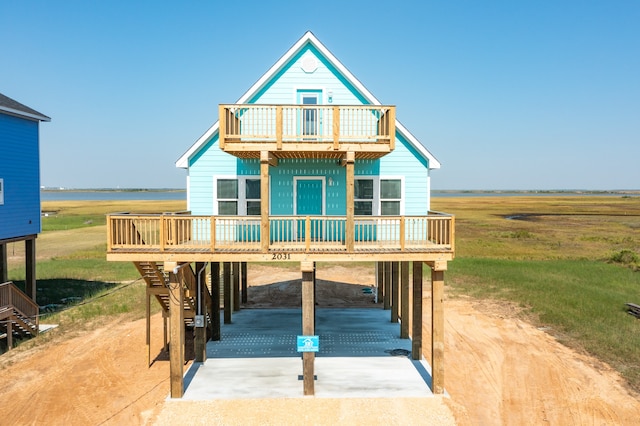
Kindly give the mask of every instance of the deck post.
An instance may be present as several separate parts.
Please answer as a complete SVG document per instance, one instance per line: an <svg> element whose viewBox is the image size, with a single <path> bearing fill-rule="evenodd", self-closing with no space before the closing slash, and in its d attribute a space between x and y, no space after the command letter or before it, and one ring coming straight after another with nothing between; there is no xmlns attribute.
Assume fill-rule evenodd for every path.
<svg viewBox="0 0 640 426"><path fill-rule="evenodd" d="M7 245L4 243L0 243L0 283L4 283L8 281L8 273L7 252Z"/></svg>
<svg viewBox="0 0 640 426"><path fill-rule="evenodd" d="M233 287L233 311L236 312L240 310L240 263L238 262L233 262L232 265Z"/></svg>
<svg viewBox="0 0 640 426"><path fill-rule="evenodd" d="M196 285L196 314L203 315L206 319L206 313L207 309L204 305L205 297L205 292L209 292L206 286L206 270L204 262L196 262L196 278L200 283L200 287L199 292ZM206 338L207 332L206 323L201 327L195 327L195 339L194 343L195 357L195 362L206 362Z"/></svg>
<svg viewBox="0 0 640 426"><path fill-rule="evenodd" d="M423 281L422 262L418 261L413 261L413 292L412 329L412 360L422 360L422 330L423 324L422 320L423 288Z"/></svg>
<svg viewBox="0 0 640 426"><path fill-rule="evenodd" d="M384 289L384 262L376 262L376 274L377 296L377 303L382 303L383 299Z"/></svg>
<svg viewBox="0 0 640 426"><path fill-rule="evenodd" d="M340 146L340 109L338 106L334 106L333 109L333 150L339 150Z"/></svg>
<svg viewBox="0 0 640 426"><path fill-rule="evenodd" d="M211 262L211 293L212 333L211 340L216 341L222 340L221 339L220 304L220 266L219 262Z"/></svg>
<svg viewBox="0 0 640 426"><path fill-rule="evenodd" d="M33 237L25 240L25 256L26 260L25 283L25 292L35 303L37 294L36 283L36 238L34 235Z"/></svg>
<svg viewBox="0 0 640 426"><path fill-rule="evenodd" d="M167 352L169 351L168 342L168 327L169 315L170 315L168 311L163 310L162 312L163 322L163 349L166 353Z"/></svg>
<svg viewBox="0 0 640 426"><path fill-rule="evenodd" d="M242 303L245 304L247 303L248 299L247 293L248 289L247 278L247 262L241 262L241 281L242 293L241 291L242 297Z"/></svg>
<svg viewBox="0 0 640 426"><path fill-rule="evenodd" d="M150 367L151 363L150 359L151 355L150 342L150 330L151 324L150 326L151 319L150 321L151 311L151 296L149 293L148 288L145 292L145 300L146 322L146 345L148 361L148 367Z"/></svg>
<svg viewBox="0 0 640 426"><path fill-rule="evenodd" d="M220 149L224 149L226 139L227 135L227 131L226 130L228 117L227 116L227 109L223 105L219 105L219 143Z"/></svg>
<svg viewBox="0 0 640 426"><path fill-rule="evenodd" d="M431 297L432 303L432 361L432 390L434 394L444 394L444 312L443 308L444 290L444 270L439 270L432 266L431 269L432 293Z"/></svg>
<svg viewBox="0 0 640 426"><path fill-rule="evenodd" d="M281 104L276 107L276 150L282 150L283 125L283 108Z"/></svg>
<svg viewBox="0 0 640 426"><path fill-rule="evenodd" d="M302 335L309 336L315 334L315 302L314 298L315 288L315 262L305 261L301 262L302 282ZM314 395L314 370L315 352L302 352L303 370L303 395Z"/></svg>
<svg viewBox="0 0 640 426"><path fill-rule="evenodd" d="M346 153L345 159L343 161L346 167L346 227L345 231L346 247L347 253L353 253L354 249L355 235L354 212L354 192L355 190L354 175L355 153L350 151Z"/></svg>
<svg viewBox="0 0 640 426"><path fill-rule="evenodd" d="M231 280L231 262L223 262L223 282L224 304L224 324L231 324L232 320L232 314L233 302L232 300L233 292Z"/></svg>
<svg viewBox="0 0 640 426"><path fill-rule="evenodd" d="M269 164L270 160L268 151L261 151L260 156L260 166L261 204L261 238L261 249L263 253L267 253L269 250L270 240L269 217Z"/></svg>
<svg viewBox="0 0 640 426"><path fill-rule="evenodd" d="M383 309L388 311L391 307L391 262L384 262L384 277L383 292L384 304Z"/></svg>
<svg viewBox="0 0 640 426"><path fill-rule="evenodd" d="M401 326L400 337L404 339L409 338L410 311L409 308L410 292L409 277L409 262L405 261L400 263L401 288L400 293L401 302L400 303L401 309L400 307Z"/></svg>
<svg viewBox="0 0 640 426"><path fill-rule="evenodd" d="M399 267L399 262L391 262L391 322L397 323L399 318L400 300L399 275L398 277Z"/></svg>
<svg viewBox="0 0 640 426"><path fill-rule="evenodd" d="M184 293L182 285L178 276L173 271L177 266L177 262L164 262L164 270L169 271L170 311L170 394L171 398L182 398L184 391L184 381L183 376L184 354Z"/></svg>

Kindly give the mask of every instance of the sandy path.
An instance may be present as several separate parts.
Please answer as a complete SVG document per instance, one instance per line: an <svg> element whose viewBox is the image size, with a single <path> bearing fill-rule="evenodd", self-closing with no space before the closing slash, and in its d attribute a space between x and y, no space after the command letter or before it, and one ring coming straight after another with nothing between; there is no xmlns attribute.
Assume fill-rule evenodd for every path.
<svg viewBox="0 0 640 426"><path fill-rule="evenodd" d="M433 410L449 420L452 412L459 425L567 424L635 425L640 415L638 395L629 394L618 375L603 363L564 347L550 335L516 318L505 307L463 299L445 300L445 384L451 400L436 401ZM159 361L147 369L143 320L104 324L75 338L2 357L0 375L0 424L40 425L163 424L176 423L175 410L185 415L188 404L164 403L169 390L168 361ZM414 424L416 417L401 417L403 411L412 416L415 401L390 401L386 412L359 410L357 401L328 401L298 402L298 409L308 409L331 414L326 420L347 422L349 413L356 414L356 424L379 424ZM219 419L235 419L237 424L277 424L292 418L284 401L263 400L255 402L253 412L243 403L212 403L208 408L217 410ZM373 281L372 271L355 268L351 273L337 266L318 273L318 279L368 285ZM255 285L296 279L297 273L264 269L253 272L264 279L255 278ZM158 354L162 344L160 315L153 317L152 354ZM325 282L329 303L334 304L351 296L340 296L340 286ZM265 297L281 296L286 288L281 287L261 290ZM203 406L191 405L197 416ZM425 328L425 343L430 340ZM347 293L362 296L360 291ZM424 352L429 358L429 347Z"/></svg>

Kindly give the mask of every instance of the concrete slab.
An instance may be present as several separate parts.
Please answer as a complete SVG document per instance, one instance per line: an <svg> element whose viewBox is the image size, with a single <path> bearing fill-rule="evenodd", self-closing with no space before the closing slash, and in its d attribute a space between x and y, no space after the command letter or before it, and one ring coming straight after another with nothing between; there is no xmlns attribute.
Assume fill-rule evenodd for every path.
<svg viewBox="0 0 640 426"><path fill-rule="evenodd" d="M432 397L430 368L425 361L412 361L408 355L412 346L409 339L400 339L400 324L390 322L390 312L380 309L368 308L364 309L317 309L316 314L316 332L320 340L320 351L316 354L315 371L317 378L315 386L316 397L327 398ZM297 352L296 339L301 329L301 309L245 309L233 314L233 324L222 325L222 341L207 343L207 362L193 364L185 376L185 389L184 400L263 398L297 398L303 396L301 355Z"/></svg>

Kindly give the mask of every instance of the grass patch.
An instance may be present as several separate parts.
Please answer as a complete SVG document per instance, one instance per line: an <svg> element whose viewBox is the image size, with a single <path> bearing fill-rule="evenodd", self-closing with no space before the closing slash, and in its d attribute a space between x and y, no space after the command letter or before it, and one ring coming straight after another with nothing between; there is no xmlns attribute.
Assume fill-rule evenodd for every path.
<svg viewBox="0 0 640 426"><path fill-rule="evenodd" d="M615 367L636 390L640 390L640 321L627 313L624 304L628 302L640 303L640 275L629 269L604 263L582 260L528 261L480 258L465 258L454 261L449 268L449 283L455 293L463 293L480 299L486 298L512 301L525 308L542 325L551 327L555 336L569 346L586 351Z"/></svg>

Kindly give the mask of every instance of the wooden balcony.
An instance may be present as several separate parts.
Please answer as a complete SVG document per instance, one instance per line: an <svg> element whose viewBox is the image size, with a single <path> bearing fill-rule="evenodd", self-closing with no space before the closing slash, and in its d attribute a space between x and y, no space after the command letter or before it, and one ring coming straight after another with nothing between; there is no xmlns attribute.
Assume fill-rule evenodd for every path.
<svg viewBox="0 0 640 426"><path fill-rule="evenodd" d="M135 261L144 260L187 262L204 261L298 261L360 261L367 260L386 261L397 260L446 261L454 259L454 216L442 213L433 212L426 216L355 216L353 229L349 229L346 216L269 216L267 232L263 232L261 216L204 216L161 214L155 215L113 214L108 216L108 237L107 260ZM269 235L267 241L262 240L264 235Z"/></svg>
<svg viewBox="0 0 640 426"><path fill-rule="evenodd" d="M382 157L394 149L395 139L395 106L367 105L278 105L237 104L219 106L219 138L220 148L233 155L242 158L259 158L261 151L268 151L278 158L341 158L345 152L355 152L355 159L373 159Z"/></svg>

